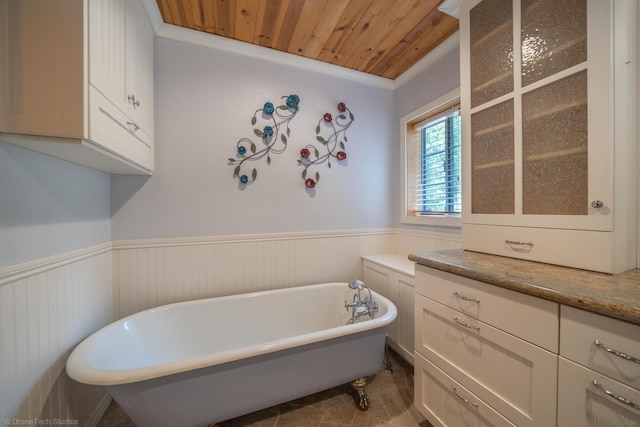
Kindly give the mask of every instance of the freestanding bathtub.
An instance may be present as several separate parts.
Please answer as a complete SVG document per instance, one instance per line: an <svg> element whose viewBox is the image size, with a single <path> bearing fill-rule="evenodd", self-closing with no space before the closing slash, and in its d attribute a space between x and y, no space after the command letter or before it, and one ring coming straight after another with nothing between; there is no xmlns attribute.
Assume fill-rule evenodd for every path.
<svg viewBox="0 0 640 427"><path fill-rule="evenodd" d="M352 314L345 309L345 302L353 301L354 291L345 283L329 283L175 303L140 312L115 322L93 334L77 346L68 359L66 367L69 376L79 382L106 386L108 392L138 426L202 426L232 418L356 380L376 373L383 365L386 325L394 320L397 314L396 308L391 301L374 292L373 297L379 308L373 319L366 315L353 324L347 324Z"/></svg>

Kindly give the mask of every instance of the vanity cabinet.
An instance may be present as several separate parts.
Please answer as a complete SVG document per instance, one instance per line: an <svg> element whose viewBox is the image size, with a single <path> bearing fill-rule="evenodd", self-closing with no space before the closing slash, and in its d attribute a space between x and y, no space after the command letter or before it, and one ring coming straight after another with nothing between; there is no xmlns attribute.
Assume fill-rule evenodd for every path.
<svg viewBox="0 0 640 427"><path fill-rule="evenodd" d="M395 254L374 255L363 256L363 281L372 289L393 302L398 312L396 320L387 326L387 336L389 344L402 357L410 363L414 364L414 276L415 262L408 260L407 255Z"/></svg>
<svg viewBox="0 0 640 427"><path fill-rule="evenodd" d="M434 426L483 425L556 426L558 340L559 333L558 318L559 307L556 303L423 266L417 264L415 282L416 297L415 310L415 406Z"/></svg>
<svg viewBox="0 0 640 427"><path fill-rule="evenodd" d="M612 273L622 272L635 267L635 133L636 27L636 5L634 0L513 0L472 0L461 7L461 101L463 149L463 221L462 244L464 249Z"/></svg>
<svg viewBox="0 0 640 427"><path fill-rule="evenodd" d="M139 0L0 0L0 21L6 30L2 32L0 43L0 140L16 144L57 157L110 173L150 175L154 169L153 112L153 29Z"/></svg>
<svg viewBox="0 0 640 427"><path fill-rule="evenodd" d="M585 426L613 425L623 427L640 426L640 335L640 326L563 305L561 309L561 327L558 396L558 426L578 425Z"/></svg>

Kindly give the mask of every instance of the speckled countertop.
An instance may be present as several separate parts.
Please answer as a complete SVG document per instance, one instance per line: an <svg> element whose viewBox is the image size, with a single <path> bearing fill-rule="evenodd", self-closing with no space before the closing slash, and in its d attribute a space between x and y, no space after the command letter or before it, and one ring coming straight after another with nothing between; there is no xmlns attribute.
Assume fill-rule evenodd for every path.
<svg viewBox="0 0 640 427"><path fill-rule="evenodd" d="M463 250L446 250L408 255L409 259L419 264L521 292L571 306L587 310L640 325L640 269L635 269L616 275L612 275L565 267Z"/></svg>

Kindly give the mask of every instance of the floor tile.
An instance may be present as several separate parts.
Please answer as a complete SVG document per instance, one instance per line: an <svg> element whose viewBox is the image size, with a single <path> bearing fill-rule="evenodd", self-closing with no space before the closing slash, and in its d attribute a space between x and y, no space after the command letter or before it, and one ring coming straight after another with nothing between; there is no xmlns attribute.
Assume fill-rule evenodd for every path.
<svg viewBox="0 0 640 427"><path fill-rule="evenodd" d="M209 427L432 427L413 406L413 367L401 358L394 352L390 350L389 355L393 370L391 374L385 373L383 369L371 377L365 389L369 399L369 407L367 411L360 411L354 403L354 393L350 385L346 384L289 402L216 424ZM137 427L114 401L99 422L98 427Z"/></svg>

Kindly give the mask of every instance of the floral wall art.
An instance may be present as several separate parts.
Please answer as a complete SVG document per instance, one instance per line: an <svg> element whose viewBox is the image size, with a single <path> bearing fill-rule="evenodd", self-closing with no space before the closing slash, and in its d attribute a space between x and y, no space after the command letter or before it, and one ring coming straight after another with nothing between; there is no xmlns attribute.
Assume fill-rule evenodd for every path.
<svg viewBox="0 0 640 427"><path fill-rule="evenodd" d="M251 126L254 126L253 132L258 139L242 138L236 142L236 158L228 158L228 164L234 166L233 177L238 178L241 189L254 182L259 174L255 166L248 172L245 162L250 161L256 161L266 158L267 166L271 165L271 155L285 153L291 134L290 123L299 111L300 98L293 94L288 96L283 96L286 102L276 108L272 102L267 101L262 108L255 111L251 119ZM308 144L300 150L300 156L297 162L299 166L303 166L302 177L305 189L314 189L320 180L320 173L317 169L321 164L326 164L328 168L333 167L331 161L345 162L347 158L346 147L347 137L346 132L356 118L343 101L336 105L337 113L326 112L318 121L315 130L315 144ZM315 173L310 172L311 167Z"/></svg>
<svg viewBox="0 0 640 427"><path fill-rule="evenodd" d="M302 178L307 189L315 188L320 179L320 173L316 170L312 178L309 173L309 168L318 166L325 163L330 169L332 159L342 162L347 159L346 146L347 138L346 133L348 129L354 121L354 114L349 110L344 102L340 102L337 106L338 113L335 117L328 112L319 120L315 130L317 145L310 144L300 150L300 158L297 163L303 167Z"/></svg>
<svg viewBox="0 0 640 427"><path fill-rule="evenodd" d="M281 154L286 150L289 136L291 132L289 124L298 112L300 99L296 94L281 97L286 102L276 108L272 102L266 102L261 109L256 110L251 119L251 125L256 126L259 122L261 127L254 127L253 132L259 138L257 144L252 138L241 138L236 145L236 158L229 158L229 164L234 166L233 177L237 177L243 186L252 183L257 177L257 167L252 169L249 177L243 168L245 161L256 161L266 157L267 166L271 164L271 154Z"/></svg>

